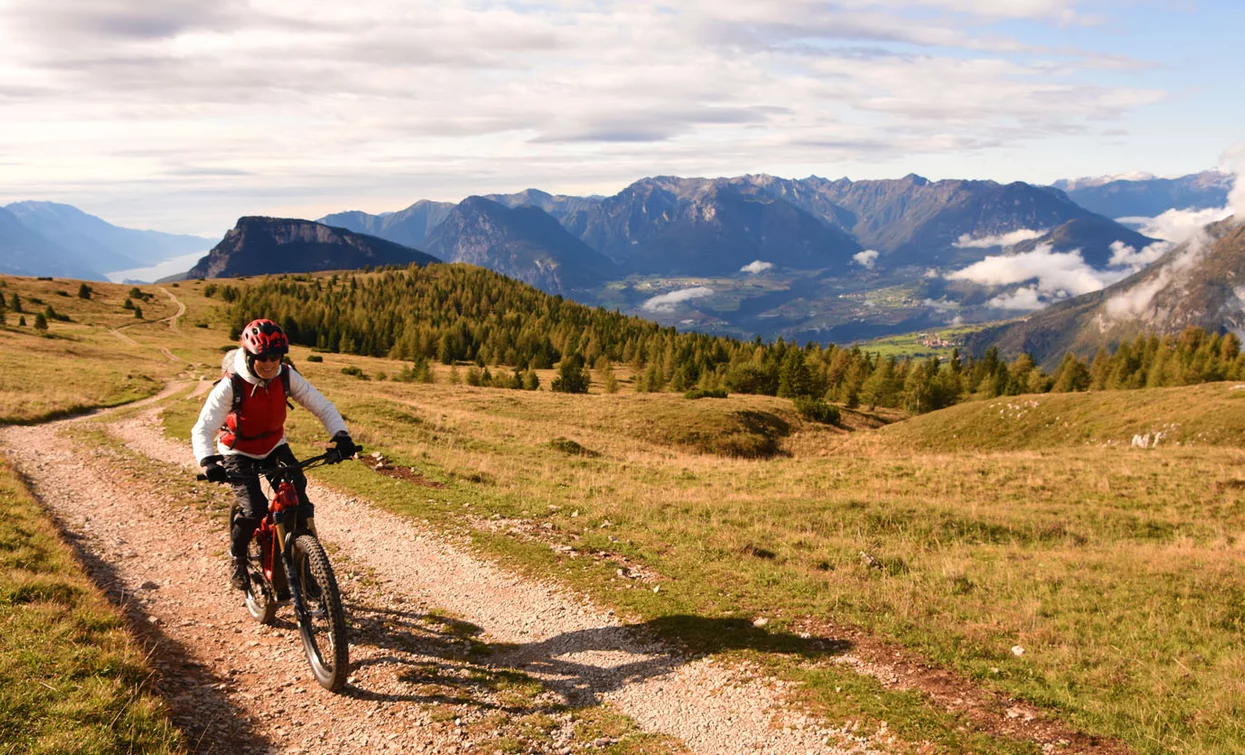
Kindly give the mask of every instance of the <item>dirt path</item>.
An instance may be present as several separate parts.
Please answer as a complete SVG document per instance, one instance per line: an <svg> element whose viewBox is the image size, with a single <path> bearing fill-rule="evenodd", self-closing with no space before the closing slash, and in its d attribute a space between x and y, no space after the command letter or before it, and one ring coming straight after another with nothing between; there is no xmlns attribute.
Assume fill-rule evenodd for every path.
<svg viewBox="0 0 1245 755"><path fill-rule="evenodd" d="M404 520L314 485L318 524L332 552L352 624L352 676L344 695L322 691L310 677L288 609L282 609L275 627L263 627L249 620L236 594L225 586L225 514L203 508L204 491L187 490L186 475L152 465L151 459L192 464L186 447L163 438L152 407L136 417L110 421L106 429L125 441L121 450L82 434L97 424L90 418L0 430L0 444L78 548L94 575L124 607L150 643L160 674L159 689L170 702L175 721L199 752L303 752L330 753L498 751L502 742L523 752L590 752L613 742L590 733L580 715L603 703L628 717L641 731L669 736L669 746L700 753L796 753L885 752L883 745L840 731L826 731L783 706L784 690L707 659L690 661L619 626L617 619L568 594L506 573Z"/></svg>
<svg viewBox="0 0 1245 755"><path fill-rule="evenodd" d="M162 318L157 322L162 322L167 321L171 329L176 332L179 331L178 319L185 314L186 308L185 304L178 299L171 291L163 287L159 287L159 290L166 294L169 298L178 308L175 314L167 318Z"/></svg>

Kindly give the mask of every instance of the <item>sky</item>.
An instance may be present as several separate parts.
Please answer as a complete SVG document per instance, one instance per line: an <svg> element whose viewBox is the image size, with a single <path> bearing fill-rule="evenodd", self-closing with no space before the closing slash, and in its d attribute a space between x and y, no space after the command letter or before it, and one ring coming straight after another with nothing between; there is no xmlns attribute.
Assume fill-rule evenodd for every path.
<svg viewBox="0 0 1245 755"><path fill-rule="evenodd" d="M0 0L0 204L28 199L66 202L121 226L220 237L242 214L313 218L344 210L396 211L422 199L457 201L468 195L537 188L560 194L613 194L639 178L656 175L896 178L907 175L1034 182L1142 171L1172 177L1217 167L1245 136L1245 100L1239 96L1245 5L1234 0L686 0L411 1L213 0Z"/></svg>

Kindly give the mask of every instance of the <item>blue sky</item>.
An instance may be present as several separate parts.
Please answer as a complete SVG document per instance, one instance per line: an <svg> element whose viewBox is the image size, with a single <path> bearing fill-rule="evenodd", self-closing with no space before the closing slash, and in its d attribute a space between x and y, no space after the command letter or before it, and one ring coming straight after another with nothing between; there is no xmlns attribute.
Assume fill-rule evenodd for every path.
<svg viewBox="0 0 1245 755"><path fill-rule="evenodd" d="M0 0L0 204L29 198L68 202L120 225L218 236L245 213L312 218L347 209L398 210L420 199L458 200L469 194L539 188L558 194L614 193L640 177L662 174L713 176L763 172L781 176L979 178L1036 182L1138 171L1177 176L1218 166L1226 150L1245 140L1245 106L1240 97L1242 7L1232 2L1029 0L753 0L492 2L484 0L314 2L310 0L92 0Z"/></svg>

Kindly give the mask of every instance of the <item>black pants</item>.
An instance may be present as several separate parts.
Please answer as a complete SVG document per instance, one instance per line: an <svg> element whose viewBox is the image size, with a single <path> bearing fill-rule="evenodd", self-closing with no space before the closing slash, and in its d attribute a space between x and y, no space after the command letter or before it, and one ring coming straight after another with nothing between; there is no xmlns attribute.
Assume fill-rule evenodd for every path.
<svg viewBox="0 0 1245 755"><path fill-rule="evenodd" d="M280 460L286 464L297 465L297 459L286 444L281 444L262 460L240 455L225 455L222 464L232 477L245 478L231 483L239 505L231 524L231 554L237 558L245 558L249 541L268 510L268 498L261 487L260 478L262 470L271 468ZM302 471L295 467L292 476L300 504L298 514L301 520L314 516L314 508L306 493L306 478ZM267 475L270 484L274 484L272 475Z"/></svg>

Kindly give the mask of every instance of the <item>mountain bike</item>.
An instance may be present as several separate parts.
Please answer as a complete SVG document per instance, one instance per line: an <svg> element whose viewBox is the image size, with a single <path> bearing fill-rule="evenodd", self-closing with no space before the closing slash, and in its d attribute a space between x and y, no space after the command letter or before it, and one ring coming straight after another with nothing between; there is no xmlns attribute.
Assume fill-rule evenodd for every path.
<svg viewBox="0 0 1245 755"><path fill-rule="evenodd" d="M330 691L337 691L345 684L349 664L345 617L339 588L327 554L309 524L298 516L299 503L291 472L298 470L344 461L336 449L329 449L325 454L303 460L295 466L279 462L261 473L273 488L267 515L262 519L249 544L247 561L248 581L245 602L250 617L263 624L273 624L279 605L291 602L308 662L318 683ZM231 523L239 506L234 501L230 511ZM207 480L201 473L198 480Z"/></svg>

